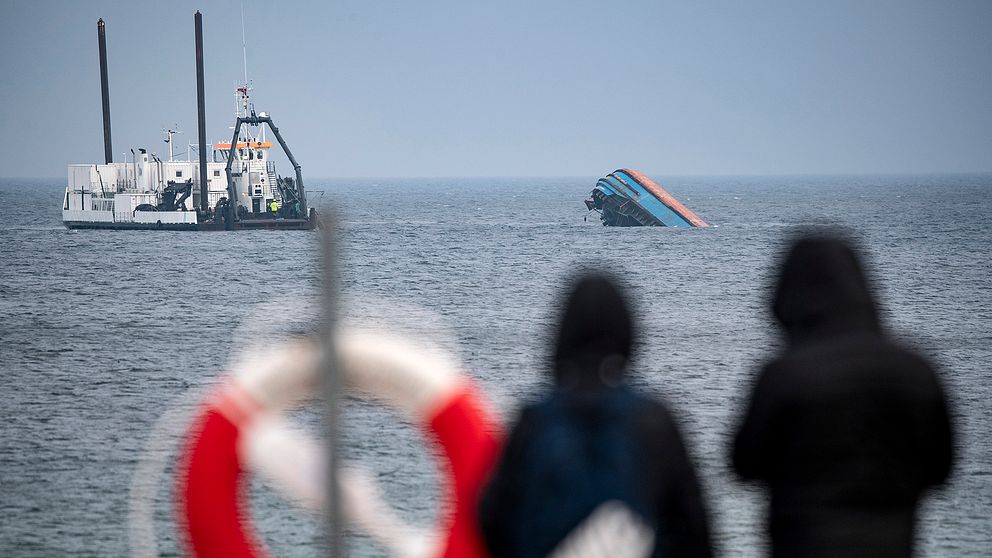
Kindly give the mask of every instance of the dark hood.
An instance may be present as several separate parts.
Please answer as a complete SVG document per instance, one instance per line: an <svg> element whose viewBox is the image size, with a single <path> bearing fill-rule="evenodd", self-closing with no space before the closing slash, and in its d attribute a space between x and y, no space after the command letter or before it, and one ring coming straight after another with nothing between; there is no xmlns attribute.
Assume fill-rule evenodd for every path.
<svg viewBox="0 0 992 558"><path fill-rule="evenodd" d="M561 318L553 357L555 382L563 386L608 384L620 381L632 348L633 326L627 303L618 286L607 276L600 274L590 274L577 278L567 299Z"/></svg>
<svg viewBox="0 0 992 558"><path fill-rule="evenodd" d="M879 324L876 307L858 256L848 243L836 238L824 237L806 237L794 243L782 268L774 300L773 312L793 343L815 337L855 331L879 331Z"/></svg>

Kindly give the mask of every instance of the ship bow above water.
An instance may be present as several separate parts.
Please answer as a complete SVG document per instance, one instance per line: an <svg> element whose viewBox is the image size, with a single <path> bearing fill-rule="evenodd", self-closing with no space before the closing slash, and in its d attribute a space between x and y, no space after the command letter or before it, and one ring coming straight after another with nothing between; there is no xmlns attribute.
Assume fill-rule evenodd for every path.
<svg viewBox="0 0 992 558"><path fill-rule="evenodd" d="M683 228L702 228L710 226L696 214L650 178L636 170L624 168L619 169L600 179L591 192L591 198L585 201L587 209L600 213L602 223L606 226L661 226Z"/></svg>

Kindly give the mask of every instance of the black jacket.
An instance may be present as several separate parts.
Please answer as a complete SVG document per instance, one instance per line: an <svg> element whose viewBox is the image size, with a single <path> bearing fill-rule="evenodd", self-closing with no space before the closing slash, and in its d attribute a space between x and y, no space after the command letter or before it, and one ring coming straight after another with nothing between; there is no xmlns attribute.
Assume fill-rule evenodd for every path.
<svg viewBox="0 0 992 558"><path fill-rule="evenodd" d="M750 406L737 435L733 451L733 466L743 478L765 481L771 491L770 528L774 556L911 556L916 502L925 488L945 481L952 462L951 430L944 393L931 366L922 358L892 343L881 333L877 311L856 255L847 245L837 240L812 238L797 242L785 263L775 296L774 311L790 340L785 352L762 369L751 398Z"/></svg>
<svg viewBox="0 0 992 558"><path fill-rule="evenodd" d="M543 399L525 407L512 431L496 469L482 497L479 516L486 543L494 558L546 556L604 501L618 500L631 509L655 534L654 556L710 557L708 527L698 483L674 420L664 405L634 392L623 383L623 371L631 347L632 328L625 302L614 286L603 277L587 277L578 283L567 304L553 355L555 386Z"/></svg>

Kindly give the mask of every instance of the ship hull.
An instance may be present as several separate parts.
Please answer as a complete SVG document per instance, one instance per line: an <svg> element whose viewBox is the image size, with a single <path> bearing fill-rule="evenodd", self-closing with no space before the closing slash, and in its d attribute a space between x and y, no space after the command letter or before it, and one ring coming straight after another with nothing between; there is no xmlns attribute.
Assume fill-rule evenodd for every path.
<svg viewBox="0 0 992 558"><path fill-rule="evenodd" d="M199 230L200 224L180 223L137 223L107 222L83 221L64 221L64 225L67 229L76 230L153 230L192 231Z"/></svg>
<svg viewBox="0 0 992 558"><path fill-rule="evenodd" d="M600 179L592 191L590 199L585 200L586 207L591 211L599 211L603 225L620 227L637 226L657 226L687 228L696 227L701 228L708 227L708 224L647 176L633 169L619 169Z"/></svg>
<svg viewBox="0 0 992 558"><path fill-rule="evenodd" d="M212 231L235 230L312 230L316 228L318 222L314 219L256 219L237 221L229 230L223 222L183 223L143 223L76 221L65 221L64 226L71 230L130 230L181 231Z"/></svg>

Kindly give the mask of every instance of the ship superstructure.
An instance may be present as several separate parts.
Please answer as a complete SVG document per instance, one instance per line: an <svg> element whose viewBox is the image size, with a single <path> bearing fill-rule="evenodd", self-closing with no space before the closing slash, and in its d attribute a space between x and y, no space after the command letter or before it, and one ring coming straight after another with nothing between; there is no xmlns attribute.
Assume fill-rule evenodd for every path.
<svg viewBox="0 0 992 558"><path fill-rule="evenodd" d="M312 229L317 225L316 212L308 206L300 167L268 113L256 113L250 98L250 85L240 84L236 91L235 132L229 141L213 143L208 150L205 140L201 14L195 14L196 32L199 142L195 147L199 158L182 160L175 160L173 146L175 129L166 130L169 153L167 161L145 148L131 149L124 162L113 162L110 129L110 111L106 62L105 25L102 19L97 23L100 49L106 162L102 164L73 164L68 166L68 182L63 201L63 223L70 229L234 230L264 228L293 229ZM271 150L274 144L265 137L267 126L294 167L294 177L281 178L277 173Z"/></svg>

